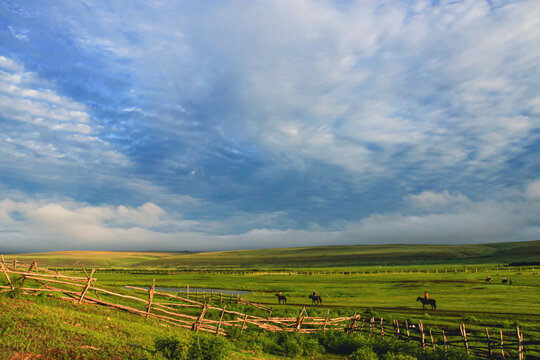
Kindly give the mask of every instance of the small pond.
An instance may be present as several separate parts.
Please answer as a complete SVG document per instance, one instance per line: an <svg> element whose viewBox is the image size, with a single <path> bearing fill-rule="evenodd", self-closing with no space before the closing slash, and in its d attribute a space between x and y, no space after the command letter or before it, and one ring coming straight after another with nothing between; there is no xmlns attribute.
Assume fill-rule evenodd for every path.
<svg viewBox="0 0 540 360"><path fill-rule="evenodd" d="M195 294L198 290L199 294L205 293L209 294L213 292L215 295L220 293L230 295L228 294L235 295L241 295L250 294L250 291L238 290L225 289L209 288L194 288L190 287L189 290L190 294ZM170 292L174 292L178 293L179 292L186 293L187 288L183 287L179 288L165 287L160 287L156 286L155 289L161 291ZM136 286L148 290L150 287L138 286Z"/></svg>

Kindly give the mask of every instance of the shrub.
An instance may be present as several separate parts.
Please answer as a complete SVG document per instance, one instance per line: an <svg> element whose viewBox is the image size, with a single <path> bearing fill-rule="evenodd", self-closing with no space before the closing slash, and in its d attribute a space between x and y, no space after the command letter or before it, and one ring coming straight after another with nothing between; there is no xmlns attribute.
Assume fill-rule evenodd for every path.
<svg viewBox="0 0 540 360"><path fill-rule="evenodd" d="M189 346L188 342L181 340L174 336L170 335L166 335L158 338L154 341L156 350L167 359L172 359L179 360L186 359L186 357Z"/></svg>
<svg viewBox="0 0 540 360"><path fill-rule="evenodd" d="M196 336L191 343L187 355L187 359L194 360L217 360L224 359L228 355L229 349L229 343L222 338L215 337L201 336Z"/></svg>
<svg viewBox="0 0 540 360"><path fill-rule="evenodd" d="M331 331L326 332L321 332L317 333L319 343L322 345L327 352L331 353L348 355L355 351L365 341L363 337L359 335L350 335L343 332Z"/></svg>
<svg viewBox="0 0 540 360"><path fill-rule="evenodd" d="M351 354L348 358L350 360L378 360L377 354L369 347L365 346L359 348Z"/></svg>
<svg viewBox="0 0 540 360"><path fill-rule="evenodd" d="M224 359L228 353L229 347L229 343L222 338L210 337L202 335L192 337L191 342L171 335L166 335L155 340L155 348L161 355L167 359L182 360L217 360Z"/></svg>
<svg viewBox="0 0 540 360"><path fill-rule="evenodd" d="M322 352L324 352L324 350L319 343L316 338L298 333L278 333L268 333L263 336L258 336L255 341L262 344L262 350L266 353L276 355L289 357L308 356L313 356ZM253 337L250 338L251 342L255 342ZM242 341L246 341L243 338Z"/></svg>

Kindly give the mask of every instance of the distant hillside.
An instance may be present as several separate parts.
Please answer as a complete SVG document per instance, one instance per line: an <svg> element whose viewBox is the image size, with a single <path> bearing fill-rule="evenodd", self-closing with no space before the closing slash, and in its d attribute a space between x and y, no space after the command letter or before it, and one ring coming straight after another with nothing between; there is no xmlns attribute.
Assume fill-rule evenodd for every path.
<svg viewBox="0 0 540 360"><path fill-rule="evenodd" d="M467 245L370 245L328 246L212 252L197 253L175 252L123 252L101 251L72 251L9 255L6 260L16 256L20 259L37 259L40 264L55 267L76 267L81 266L107 268L172 268L195 267L252 267L275 268L316 267L393 265L453 264L512 263L540 263L540 240L536 241L496 243Z"/></svg>

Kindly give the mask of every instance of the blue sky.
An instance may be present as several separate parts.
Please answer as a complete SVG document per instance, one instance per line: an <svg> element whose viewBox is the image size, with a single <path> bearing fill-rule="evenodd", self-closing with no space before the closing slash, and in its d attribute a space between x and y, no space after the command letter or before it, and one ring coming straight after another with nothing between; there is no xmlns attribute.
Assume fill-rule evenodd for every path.
<svg viewBox="0 0 540 360"><path fill-rule="evenodd" d="M0 251L26 251L81 249L185 250L216 250L335 244L420 243L467 243L540 239L540 6L534 1L284 1L23 1L0 0Z"/></svg>

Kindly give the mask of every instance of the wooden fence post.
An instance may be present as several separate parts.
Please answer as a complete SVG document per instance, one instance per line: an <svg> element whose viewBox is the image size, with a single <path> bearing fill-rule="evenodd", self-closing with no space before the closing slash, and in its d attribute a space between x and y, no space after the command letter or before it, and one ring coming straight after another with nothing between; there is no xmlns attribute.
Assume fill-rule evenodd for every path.
<svg viewBox="0 0 540 360"><path fill-rule="evenodd" d="M485 329L486 331L486 336L488 348L488 358L491 360L492 358L492 354L491 341L489 333L487 326Z"/></svg>
<svg viewBox="0 0 540 360"><path fill-rule="evenodd" d="M295 326L296 330L300 330L302 325L303 319L303 315L305 311L305 306L304 306L301 311L297 319Z"/></svg>
<svg viewBox="0 0 540 360"><path fill-rule="evenodd" d="M520 331L519 326L516 326L516 329L518 341L517 345L518 347L518 358L519 360L523 360L524 359L523 348L523 335Z"/></svg>
<svg viewBox="0 0 540 360"><path fill-rule="evenodd" d="M371 334L374 326L374 322L375 320L373 316L370 320L370 324L369 333L368 337L371 337Z"/></svg>
<svg viewBox="0 0 540 360"><path fill-rule="evenodd" d="M6 279L7 279L10 286L11 290L14 290L14 286L13 283L12 283L7 271L7 266L4 258L3 255L0 255L1 257L3 267L3 271L5 275Z"/></svg>
<svg viewBox="0 0 540 360"><path fill-rule="evenodd" d="M155 287L155 279L154 277L152 285L149 291L149 298L146 313L146 317L148 317L150 313L151 307L152 304Z"/></svg>
<svg viewBox="0 0 540 360"><path fill-rule="evenodd" d="M383 317L381 317L380 320L380 326L381 334L381 338L384 339L384 330Z"/></svg>
<svg viewBox="0 0 540 360"><path fill-rule="evenodd" d="M95 271L95 269L92 269L91 273L88 277L87 283L86 285L81 293L80 297L78 301L79 305L81 303L88 289L91 285L93 279L92 278L93 275Z"/></svg>
<svg viewBox="0 0 540 360"><path fill-rule="evenodd" d="M186 287L186 298L189 299L189 284L187 284Z"/></svg>
<svg viewBox="0 0 540 360"><path fill-rule="evenodd" d="M444 330L442 330L444 345L445 354L447 354L448 350L447 338Z"/></svg>
<svg viewBox="0 0 540 360"><path fill-rule="evenodd" d="M504 340L503 337L503 332L504 331L500 330L500 334L501 344L500 342L501 350L501 355L504 359L505 355L503 347Z"/></svg>
<svg viewBox="0 0 540 360"><path fill-rule="evenodd" d="M247 318L247 316L249 315L245 314L243 320L241 331L242 334L243 332L244 331Z"/></svg>
<svg viewBox="0 0 540 360"><path fill-rule="evenodd" d="M16 271L17 271L17 259L15 256L13 259L13 270Z"/></svg>
<svg viewBox="0 0 540 360"><path fill-rule="evenodd" d="M216 333L216 337L219 336L219 332L221 328L222 320L227 306L226 304L223 308L217 328Z"/></svg>
<svg viewBox="0 0 540 360"><path fill-rule="evenodd" d="M420 332L421 330L421 340L420 338L421 344L423 349L425 349L426 345L425 340L425 335L423 325L423 324L420 319L418 325Z"/></svg>
<svg viewBox="0 0 540 360"><path fill-rule="evenodd" d="M347 327L346 329L345 327L345 332L350 333L348 334L352 333L353 328L355 320L357 313L356 311L354 314L354 315L349 318L349 323Z"/></svg>
<svg viewBox="0 0 540 360"><path fill-rule="evenodd" d="M33 268L36 264L36 260L34 260L27 271L27 273L30 273ZM26 276L23 275L23 278L21 282L20 288L23 288L24 286L24 284L26 280Z"/></svg>
<svg viewBox="0 0 540 360"><path fill-rule="evenodd" d="M323 325L323 332L327 331L326 330L326 326L328 322L329 317L330 309L328 309L327 314L325 318L325 321Z"/></svg>
<svg viewBox="0 0 540 360"><path fill-rule="evenodd" d="M466 348L467 355L470 355L469 348L467 340L466 328L464 323L463 322L460 326L460 330L464 344L465 350Z"/></svg>
<svg viewBox="0 0 540 360"><path fill-rule="evenodd" d="M410 336L409 329L408 321L406 319L405 323L407 336L408 340Z"/></svg>
<svg viewBox="0 0 540 360"><path fill-rule="evenodd" d="M196 322L192 325L192 331L198 332L199 328L203 321L205 314L207 310L208 305L204 304L203 308L199 317Z"/></svg>
<svg viewBox="0 0 540 360"><path fill-rule="evenodd" d="M429 332L430 336L433 349L434 350L436 349L433 336L432 334L432 330L430 328Z"/></svg>

